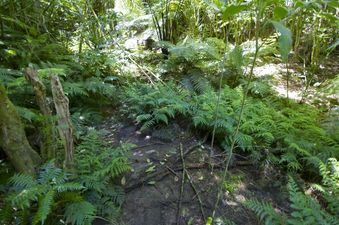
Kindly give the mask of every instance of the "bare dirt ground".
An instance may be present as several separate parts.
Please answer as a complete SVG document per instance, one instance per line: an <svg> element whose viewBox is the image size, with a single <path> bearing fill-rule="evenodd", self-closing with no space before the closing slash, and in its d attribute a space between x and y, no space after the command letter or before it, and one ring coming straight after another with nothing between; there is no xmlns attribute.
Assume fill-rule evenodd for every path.
<svg viewBox="0 0 339 225"><path fill-rule="evenodd" d="M222 170L225 160L224 153L218 149L210 149L208 141L203 143L201 139L196 137L186 130L175 124L165 128L159 128L147 134L142 134L138 131L138 127L132 124L122 123L117 124L109 120L100 128L107 132L106 139L113 144L121 142L129 142L135 144L130 156L133 172L125 176L126 180L124 186L126 194L126 199L122 209L123 214L121 220L124 225L162 225L183 224L202 225L212 213L215 203ZM242 157L233 157L229 178L226 180L222 198L217 208L217 220L222 224L245 224L254 225L260 223L252 211L243 206L243 202L250 198L257 198L271 202L277 211L288 211L288 202L286 192L282 189L285 182L282 175L277 171L272 170L269 166L261 168ZM182 179L183 169L187 172L184 181ZM184 159L184 167L182 158Z"/></svg>

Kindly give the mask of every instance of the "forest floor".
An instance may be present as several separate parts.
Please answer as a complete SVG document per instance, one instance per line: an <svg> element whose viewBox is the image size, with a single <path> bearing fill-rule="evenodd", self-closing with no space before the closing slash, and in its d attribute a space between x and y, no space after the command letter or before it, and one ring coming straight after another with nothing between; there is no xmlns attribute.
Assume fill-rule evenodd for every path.
<svg viewBox="0 0 339 225"><path fill-rule="evenodd" d="M139 225L206 224L204 220L212 214L225 160L223 152L217 148L211 149L207 139L206 143L205 141L175 123L165 128L160 128L146 134L139 133L137 125L126 123L118 123L113 119L105 122L100 128L106 134L105 139L113 145L123 142L133 143L135 146L130 154L130 161L134 171L122 178L126 194L126 198L122 210L122 223L128 225ZM261 199L271 203L279 211L288 211L287 193L282 188L285 181L279 172L268 166L264 168L253 165L245 158L236 155L232 160L230 172L224 186L223 194L217 212L217 217L224 221L232 221L236 224L260 224L251 210L245 208L242 204L246 199L253 198ZM183 167L187 173L183 186L182 181ZM182 153L183 157L178 157ZM181 189L183 191L180 198Z"/></svg>

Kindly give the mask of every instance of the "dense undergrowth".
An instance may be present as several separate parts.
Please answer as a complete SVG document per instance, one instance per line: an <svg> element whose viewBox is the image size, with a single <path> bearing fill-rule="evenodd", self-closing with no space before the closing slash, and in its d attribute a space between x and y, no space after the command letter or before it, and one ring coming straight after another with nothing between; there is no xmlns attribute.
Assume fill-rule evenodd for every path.
<svg viewBox="0 0 339 225"><path fill-rule="evenodd" d="M227 157L232 158L233 153L241 155L260 167L268 164L283 171L290 198L290 211L279 212L271 205L259 199L250 199L243 204L253 210L264 224L339 224L339 185L338 72L327 74L325 62L338 54L338 38L335 31L338 25L338 3L334 1L292 1L288 3L279 0L231 1L126 1L129 14L121 15L114 10L114 1L88 0L38 1L4 1L0 2L0 86L4 89L15 106L15 114L20 115L20 121L9 125L23 127L31 148L41 155L44 146L43 139L46 132L46 120L51 119L55 134L60 127L57 123L58 117L54 107L50 76L55 74L61 81L63 90L69 100L75 145L73 167L63 168L64 151L62 138L58 137L52 144L57 151L56 157L36 165L36 174L28 174L24 171L14 175L12 158L4 153L6 149L5 141L0 143L0 224L91 224L97 217L118 224L121 205L124 200L124 191L120 184L124 174L131 170L128 160L128 151L132 146L127 144L111 147L93 127L102 122L105 116L113 114L119 119L126 117L135 122L141 132L158 129L176 122L213 142L222 149ZM24 77L27 66L35 70L44 88L48 105L51 110L51 118L47 118L39 106L36 90ZM253 67L274 63L282 65L284 72L276 77L261 77L253 72ZM153 35L147 34L145 45L132 50L126 49L123 41L138 34L151 30ZM302 84L302 97L300 101L288 97L293 82ZM282 82L286 89L286 97L278 96L273 87L274 82ZM131 23L130 19L143 14L151 14L150 21ZM117 23L129 24L118 29ZM7 122L0 119L1 127ZM7 133L1 130L0 138Z"/></svg>
<svg viewBox="0 0 339 225"><path fill-rule="evenodd" d="M265 155L273 164L280 164L290 171L298 171L302 170L306 173L318 168L320 162L326 161L329 157L338 157L338 140L330 137L329 132L324 129L319 121L320 111L314 107L285 101L273 96L268 96L264 98L249 97L245 104L245 110L240 131L236 137L237 150L250 154L259 161ZM136 85L128 86L123 96L125 107L123 111L128 110L129 115L141 125L141 130L157 126L166 125L176 118L185 119L193 127L205 132L211 132L216 125L216 139L227 153L231 142L230 138L235 128L243 92L241 88L233 89L226 86L221 90L221 98L218 113L214 113L218 96L216 91L211 90L199 95L190 93L187 89L169 84L165 86L160 84L155 88L144 85Z"/></svg>

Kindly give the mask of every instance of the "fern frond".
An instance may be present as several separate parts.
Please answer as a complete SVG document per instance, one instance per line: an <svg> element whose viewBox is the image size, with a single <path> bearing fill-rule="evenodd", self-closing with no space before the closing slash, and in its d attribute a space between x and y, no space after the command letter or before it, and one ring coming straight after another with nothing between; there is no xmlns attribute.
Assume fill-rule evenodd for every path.
<svg viewBox="0 0 339 225"><path fill-rule="evenodd" d="M84 190L85 187L78 183L70 182L61 184L55 186L54 189L55 190L58 192L76 191L78 191Z"/></svg>
<svg viewBox="0 0 339 225"><path fill-rule="evenodd" d="M39 176L37 180L38 180L38 182L43 184L48 182L52 180L52 179L56 179L58 177L62 174L62 170L61 169L56 167L53 160L51 160L42 166L40 171Z"/></svg>
<svg viewBox="0 0 339 225"><path fill-rule="evenodd" d="M9 183L13 185L14 189L19 190L21 190L27 188L33 187L37 185L37 183L32 176L25 174L16 174L10 178Z"/></svg>
<svg viewBox="0 0 339 225"><path fill-rule="evenodd" d="M33 224L38 224L40 221L42 225L45 221L50 212L54 201L54 197L55 193L53 190L51 190L47 192L39 202L39 206L38 210L33 219Z"/></svg>
<svg viewBox="0 0 339 225"><path fill-rule="evenodd" d="M142 114L138 116L137 115L136 120L137 122L141 122L149 120L153 117L152 116L151 114Z"/></svg>
<svg viewBox="0 0 339 225"><path fill-rule="evenodd" d="M78 201L80 202L75 202L67 205L65 209L65 213L64 215L66 223L69 223L73 225L89 225L94 219L94 218L96 211L95 207L90 203L86 201Z"/></svg>
<svg viewBox="0 0 339 225"><path fill-rule="evenodd" d="M245 205L246 206L255 212L256 214L265 225L279 225L284 224L283 221L285 220L285 216L283 215L279 215L272 206L271 204L257 200L258 199L249 199L244 203Z"/></svg>
<svg viewBox="0 0 339 225"><path fill-rule="evenodd" d="M165 122L163 123L168 124L168 119L166 115L167 114L157 113L156 113L154 117L155 121L158 122Z"/></svg>
<svg viewBox="0 0 339 225"><path fill-rule="evenodd" d="M17 106L16 105L16 109L21 118L22 118L28 121L28 122L32 122L37 120L39 117L39 116L35 111L28 108Z"/></svg>
<svg viewBox="0 0 339 225"><path fill-rule="evenodd" d="M29 208L32 202L37 201L39 197L45 193L46 191L46 190L43 186L37 185L28 189L24 189L10 197L12 204L17 207L22 209Z"/></svg>
<svg viewBox="0 0 339 225"><path fill-rule="evenodd" d="M77 96L88 96L88 94L85 88L83 83L81 82L65 82L63 85L64 90L66 94L72 97Z"/></svg>
<svg viewBox="0 0 339 225"><path fill-rule="evenodd" d="M102 170L101 171L97 171L97 174L103 177L105 176L109 176L113 178L114 178L126 172L130 171L131 168L126 159L127 158L121 157L114 159Z"/></svg>

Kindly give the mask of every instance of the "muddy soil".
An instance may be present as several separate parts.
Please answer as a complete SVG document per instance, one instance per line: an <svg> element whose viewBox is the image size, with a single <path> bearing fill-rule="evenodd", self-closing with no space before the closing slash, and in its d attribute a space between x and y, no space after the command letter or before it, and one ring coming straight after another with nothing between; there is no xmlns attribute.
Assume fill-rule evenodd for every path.
<svg viewBox="0 0 339 225"><path fill-rule="evenodd" d="M121 224L130 225L163 225L182 224L203 225L208 217L212 215L225 159L222 151L217 149L210 149L208 142L196 137L188 131L181 128L175 124L165 128L158 128L143 135L134 124L118 123L108 120L99 128L107 134L105 138L114 145L120 142L127 142L135 144L130 156L133 171L125 176L124 186L126 194L126 199L122 209ZM246 199L255 198L271 202L277 211L288 211L288 203L286 191L282 189L285 181L281 178L280 173L269 167L261 168L241 157L234 157L230 171L220 203L217 208L216 214L219 221L229 222L217 224L237 224L250 225L260 224L256 216L242 204ZM187 172L183 182L183 167ZM185 168L182 159L184 159Z"/></svg>

